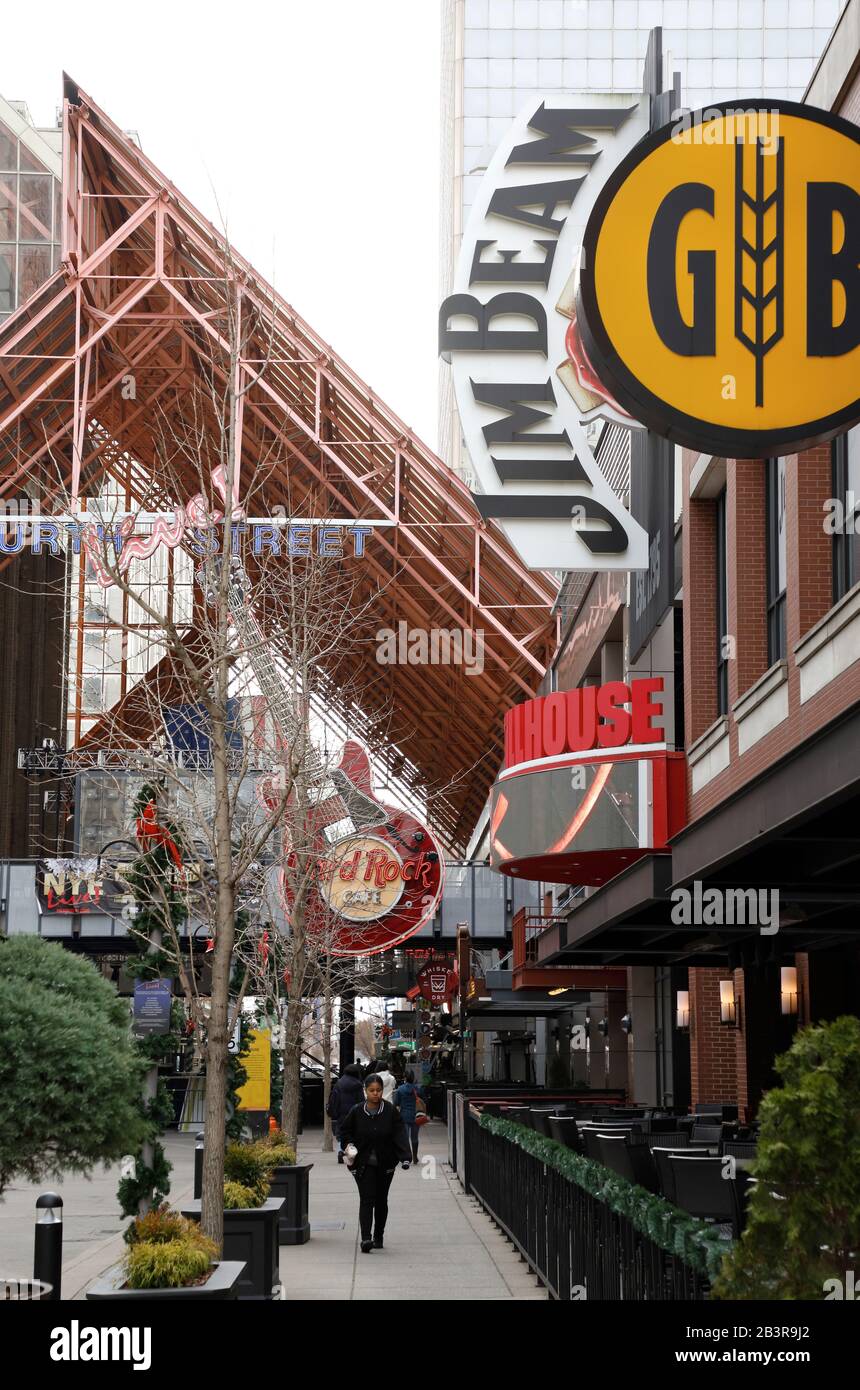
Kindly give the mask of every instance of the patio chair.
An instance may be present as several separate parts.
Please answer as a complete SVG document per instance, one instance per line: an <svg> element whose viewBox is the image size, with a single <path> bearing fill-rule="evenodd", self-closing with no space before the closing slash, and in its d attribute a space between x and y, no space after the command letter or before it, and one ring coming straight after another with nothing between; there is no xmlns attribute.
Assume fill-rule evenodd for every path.
<svg viewBox="0 0 860 1390"><path fill-rule="evenodd" d="M740 1236L743 1224L743 1211L739 1183L734 1179L726 1177L722 1159L718 1157L705 1157L692 1154L669 1155L668 1161L674 1182L675 1204L692 1215L711 1220L721 1224L730 1224L735 1238Z"/></svg>
<svg viewBox="0 0 860 1390"><path fill-rule="evenodd" d="M692 1128L690 1139L691 1144L714 1145L721 1143L723 1136L722 1124L711 1125L696 1123Z"/></svg>
<svg viewBox="0 0 860 1390"><path fill-rule="evenodd" d="M550 1116L549 1125L551 1137L560 1143L577 1152L582 1153L583 1149L575 1119L568 1116Z"/></svg>
<svg viewBox="0 0 860 1390"><path fill-rule="evenodd" d="M656 1171L650 1152L646 1145L632 1144L622 1136L601 1134L596 1137L603 1164L630 1182L641 1187L650 1192L656 1191L657 1184Z"/></svg>
<svg viewBox="0 0 860 1390"><path fill-rule="evenodd" d="M758 1148L757 1143L750 1141L728 1140L723 1140L721 1147L721 1154L733 1156L739 1158L751 1159L756 1157Z"/></svg>
<svg viewBox="0 0 860 1390"><path fill-rule="evenodd" d="M646 1140L650 1148L659 1147L666 1149L685 1149L689 1148L690 1137L688 1132L677 1130L675 1131L668 1131L646 1136Z"/></svg>
<svg viewBox="0 0 860 1390"><path fill-rule="evenodd" d="M552 1137L549 1126L549 1121L555 1112L555 1107L530 1107L530 1113L532 1126L538 1132L548 1137Z"/></svg>
<svg viewBox="0 0 860 1390"><path fill-rule="evenodd" d="M528 1106L519 1106L512 1105L503 1108L503 1117L512 1121L528 1127L533 1128L530 1110Z"/></svg>
<svg viewBox="0 0 860 1390"><path fill-rule="evenodd" d="M657 1190L668 1201L674 1204L676 1200L675 1195L675 1182L674 1173L668 1160L677 1154L677 1150L655 1146L650 1150L654 1162L657 1180Z"/></svg>

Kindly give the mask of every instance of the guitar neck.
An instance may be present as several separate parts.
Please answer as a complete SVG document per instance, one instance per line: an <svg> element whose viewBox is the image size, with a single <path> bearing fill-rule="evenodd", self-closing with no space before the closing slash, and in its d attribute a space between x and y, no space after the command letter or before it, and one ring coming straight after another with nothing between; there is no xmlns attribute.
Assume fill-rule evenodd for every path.
<svg viewBox="0 0 860 1390"><path fill-rule="evenodd" d="M283 677L271 655L269 643L261 626L246 603L238 582L230 582L228 602L235 626L247 645L246 655L286 746L291 748L305 739L305 769L309 786L319 788L318 806L331 805L331 811L326 818L327 824L350 818L354 828L368 828L384 823L387 817L381 804L355 786L344 772L328 770L310 740L306 726L297 717L294 703L284 685ZM247 578L242 570L243 585Z"/></svg>

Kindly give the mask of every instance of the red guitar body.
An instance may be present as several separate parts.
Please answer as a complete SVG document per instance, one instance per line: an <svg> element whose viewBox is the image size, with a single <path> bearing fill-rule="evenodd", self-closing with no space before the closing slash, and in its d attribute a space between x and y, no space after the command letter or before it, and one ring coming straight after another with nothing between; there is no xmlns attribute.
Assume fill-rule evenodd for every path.
<svg viewBox="0 0 860 1390"><path fill-rule="evenodd" d="M330 773L338 794L314 805L312 832L318 855L318 874L307 904L307 931L325 936L327 952L335 956L365 956L391 949L415 934L436 911L444 884L444 857L430 830L409 812L382 802L374 793L369 755L362 746L351 740L344 744L337 768ZM326 838L325 829L349 814L357 829L332 843ZM294 862L290 845L286 844L287 868L281 873L281 895L288 920L292 911L288 867Z"/></svg>

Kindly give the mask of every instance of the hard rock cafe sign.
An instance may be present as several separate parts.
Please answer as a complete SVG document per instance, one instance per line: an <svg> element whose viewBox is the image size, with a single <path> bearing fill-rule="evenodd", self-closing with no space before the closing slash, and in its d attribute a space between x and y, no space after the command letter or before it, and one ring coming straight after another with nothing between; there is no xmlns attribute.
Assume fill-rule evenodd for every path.
<svg viewBox="0 0 860 1390"><path fill-rule="evenodd" d="M329 907L350 922L371 922L388 914L405 898L404 907L413 908L412 896L419 897L433 886L431 874L432 867L425 852L405 859L386 841L375 836L350 836L338 842L330 859L323 862L324 895Z"/></svg>
<svg viewBox="0 0 860 1390"><path fill-rule="evenodd" d="M346 741L338 767L331 770L338 795L321 801L315 811L316 875L305 913L308 930L321 936L328 954L336 956L364 956L388 950L413 936L436 913L444 885L444 854L429 828L408 811L382 802L375 793L370 763L366 750L351 740ZM288 921L293 907L291 884L295 870L295 855L288 849L286 868L281 877L281 890ZM325 827L351 820L354 828L331 843L326 840Z"/></svg>
<svg viewBox="0 0 860 1390"><path fill-rule="evenodd" d="M440 307L439 354L451 363L458 410L472 464L481 485L474 499L483 516L495 518L529 567L569 570L643 569L648 567L648 537L610 488L593 455L586 426L601 417L627 426L637 425L600 382L584 347L576 318L576 293L583 236L589 214L608 175L649 129L648 98L613 95L572 98L554 97L528 105L494 154L475 196L454 276L454 291Z"/></svg>

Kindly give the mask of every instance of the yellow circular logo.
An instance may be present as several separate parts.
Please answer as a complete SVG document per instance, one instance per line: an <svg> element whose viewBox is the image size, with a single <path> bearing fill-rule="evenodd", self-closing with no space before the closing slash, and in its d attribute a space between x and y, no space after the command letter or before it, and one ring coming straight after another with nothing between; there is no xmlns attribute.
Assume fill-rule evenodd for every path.
<svg viewBox="0 0 860 1390"><path fill-rule="evenodd" d="M394 908L402 896L404 885L402 860L389 844L377 836L346 836L331 847L324 869L323 895L330 908L349 921L364 922L379 919Z"/></svg>
<svg viewBox="0 0 860 1390"><path fill-rule="evenodd" d="M756 458L806 447L843 431L860 421L860 130L838 117L791 102L738 101L695 112L645 138L611 175L594 206L584 237L577 311L586 349L596 371L626 409L660 434L703 452Z"/></svg>

